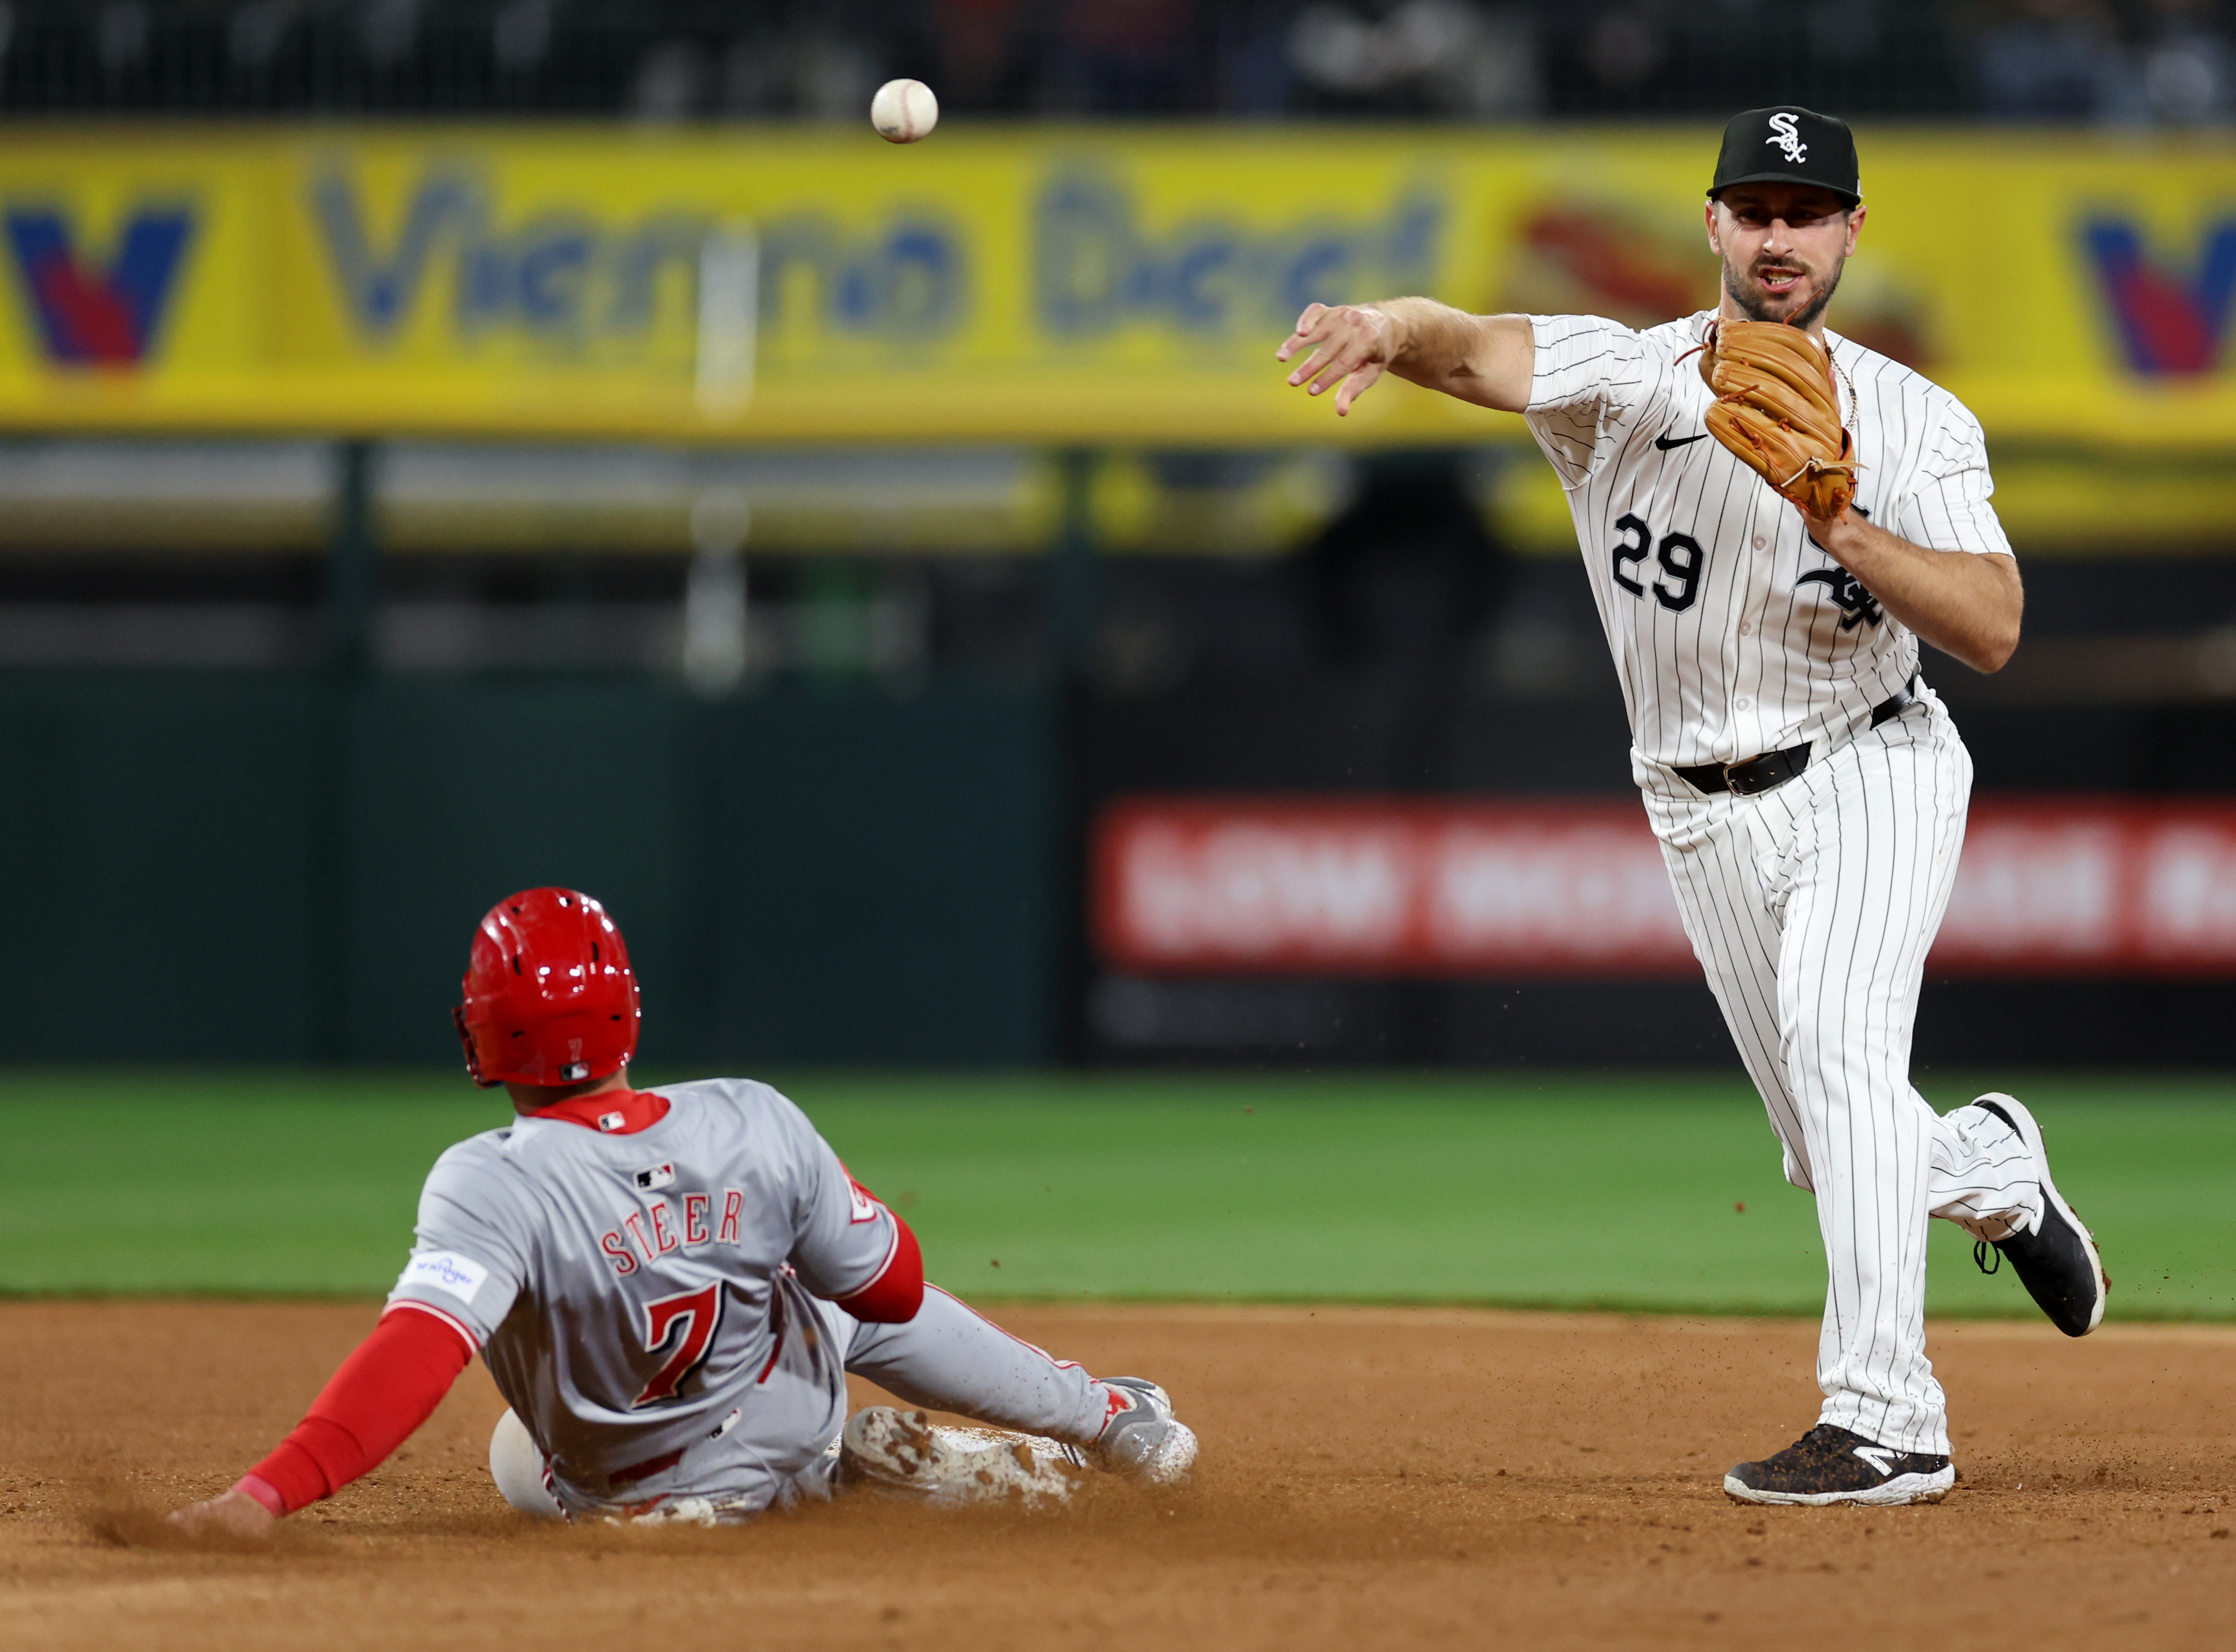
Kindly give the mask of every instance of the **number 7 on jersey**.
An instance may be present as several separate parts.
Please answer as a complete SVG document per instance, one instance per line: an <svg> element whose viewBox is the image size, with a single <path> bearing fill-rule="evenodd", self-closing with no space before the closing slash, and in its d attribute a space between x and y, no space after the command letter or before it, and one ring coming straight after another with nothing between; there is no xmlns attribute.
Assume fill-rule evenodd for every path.
<svg viewBox="0 0 2236 1652"><path fill-rule="evenodd" d="M706 1357L718 1326L721 1309L721 1286L715 1282L695 1291L661 1298L644 1304L646 1321L645 1345L648 1354L656 1354L674 1337L677 1347L631 1404L637 1408L674 1397L681 1382Z"/></svg>

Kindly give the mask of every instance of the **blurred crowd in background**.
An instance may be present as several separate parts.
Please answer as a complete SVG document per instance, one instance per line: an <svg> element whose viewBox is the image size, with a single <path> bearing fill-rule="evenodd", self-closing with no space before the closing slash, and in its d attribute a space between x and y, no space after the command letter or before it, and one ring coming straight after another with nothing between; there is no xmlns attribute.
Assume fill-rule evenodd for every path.
<svg viewBox="0 0 2236 1652"><path fill-rule="evenodd" d="M1398 117L1486 121L1657 115L1727 110L1766 81L1851 115L2203 126L2231 119L2233 18L2226 0L7 0L0 4L0 108L55 113L628 115L650 121L780 118L859 120L872 87L894 74L927 79L950 112L1043 116Z"/></svg>

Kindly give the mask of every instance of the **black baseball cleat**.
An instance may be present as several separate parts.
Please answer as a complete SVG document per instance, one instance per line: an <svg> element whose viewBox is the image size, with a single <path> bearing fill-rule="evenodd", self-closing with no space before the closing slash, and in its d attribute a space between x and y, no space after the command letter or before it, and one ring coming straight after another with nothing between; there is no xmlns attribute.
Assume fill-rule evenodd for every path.
<svg viewBox="0 0 2236 1652"><path fill-rule="evenodd" d="M1948 1457L1903 1452L1878 1445L1850 1431L1820 1423L1792 1446L1762 1461L1738 1465L1724 1478L1724 1491L1735 1501L1762 1504L1820 1506L1839 1504L1887 1506L1940 1500L1956 1482L1956 1472Z"/></svg>
<svg viewBox="0 0 2236 1652"><path fill-rule="evenodd" d="M1975 1259L1984 1273L1996 1271L1986 1264L1989 1244L2007 1259L2036 1304L2059 1329L2072 1338L2085 1335L2101 1324L2108 1282L2095 1239L2060 1194L2050 1177L2041 1129L2027 1108L2008 1095L1991 1092L1973 1104L2003 1119L2017 1131L2034 1157L2043 1197L2042 1216L2032 1230L2014 1232L2002 1240L1976 1242Z"/></svg>

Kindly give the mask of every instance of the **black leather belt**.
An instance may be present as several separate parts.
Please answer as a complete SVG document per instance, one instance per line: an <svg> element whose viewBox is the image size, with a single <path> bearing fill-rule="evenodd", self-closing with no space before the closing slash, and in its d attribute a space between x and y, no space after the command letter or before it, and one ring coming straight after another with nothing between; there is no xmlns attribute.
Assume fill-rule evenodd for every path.
<svg viewBox="0 0 2236 1652"><path fill-rule="evenodd" d="M1741 796L1758 795L1774 789L1802 772L1810 762L1811 745L1807 742L1733 764L1677 766L1674 771L1705 795L1727 791ZM1869 725L1875 728L1899 715L1912 701L1916 678L1914 674L1900 692L1873 707Z"/></svg>

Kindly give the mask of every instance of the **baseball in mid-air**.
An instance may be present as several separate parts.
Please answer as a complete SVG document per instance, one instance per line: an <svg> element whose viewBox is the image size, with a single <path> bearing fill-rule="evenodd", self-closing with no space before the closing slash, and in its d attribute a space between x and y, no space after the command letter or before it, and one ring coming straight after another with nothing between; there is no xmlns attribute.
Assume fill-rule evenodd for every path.
<svg viewBox="0 0 2236 1652"><path fill-rule="evenodd" d="M871 122L880 137L895 143L913 143L930 134L938 121L938 101L930 87L918 80L904 78L887 82L875 93L871 108Z"/></svg>

